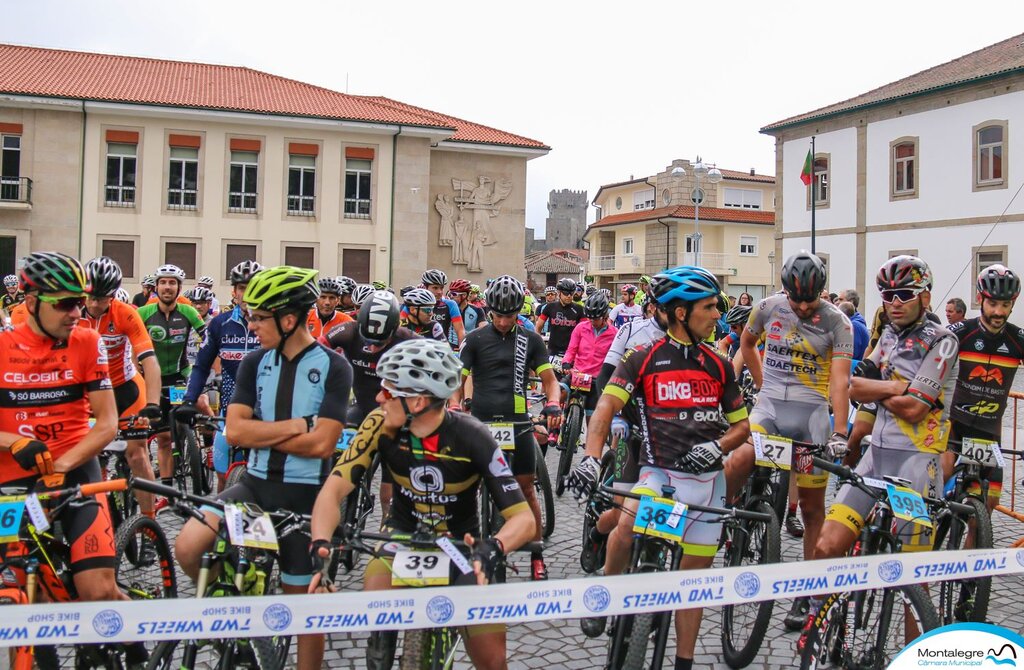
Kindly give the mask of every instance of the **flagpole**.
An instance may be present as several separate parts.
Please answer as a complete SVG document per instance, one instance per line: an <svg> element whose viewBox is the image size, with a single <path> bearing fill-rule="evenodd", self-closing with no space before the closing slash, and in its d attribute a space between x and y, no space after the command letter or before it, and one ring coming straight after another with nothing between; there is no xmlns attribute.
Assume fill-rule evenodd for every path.
<svg viewBox="0 0 1024 670"><path fill-rule="evenodd" d="M815 160L815 136L812 135L811 140L811 254L816 253L816 183Z"/></svg>

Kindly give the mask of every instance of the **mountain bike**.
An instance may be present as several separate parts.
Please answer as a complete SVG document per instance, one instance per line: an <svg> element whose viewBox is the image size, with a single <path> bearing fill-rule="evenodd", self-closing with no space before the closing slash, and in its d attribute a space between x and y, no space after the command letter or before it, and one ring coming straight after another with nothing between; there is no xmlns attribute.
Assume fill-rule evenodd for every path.
<svg viewBox="0 0 1024 670"><path fill-rule="evenodd" d="M374 482L375 477L380 469L380 456L375 452L369 469L360 479L354 490L341 502L340 515L343 524L338 528L349 527L363 529L375 506L374 485L379 492L380 481ZM351 572L355 564L355 551L348 549L340 549L332 553L332 560L328 574L332 582L336 578L339 565L345 567L346 572ZM342 431L336 446L335 461L347 450L356 432L356 428L348 427ZM335 540L339 539L336 534Z"/></svg>
<svg viewBox="0 0 1024 670"><path fill-rule="evenodd" d="M187 417L178 415L178 409L184 397L184 387L169 387L172 407L168 421L174 459L174 478L181 490L188 490L198 495L207 495L214 491L215 476L212 468L207 467L207 460L203 456L203 449L207 448L198 428L208 429L212 426L215 431L224 420L223 418L192 414ZM178 389L182 389L179 396Z"/></svg>
<svg viewBox="0 0 1024 670"><path fill-rule="evenodd" d="M616 451L608 450L601 458L598 480L599 486L593 488L583 502L584 510L582 529L582 540L580 558L580 565L585 573L591 574L603 566L605 561L607 542L607 537L603 537L600 542L596 542L592 536L593 532L602 513L612 508L612 502L602 487L612 485L615 479ZM621 440L621 448L625 448L625 440Z"/></svg>
<svg viewBox="0 0 1024 670"><path fill-rule="evenodd" d="M564 407L564 420L560 430L559 439L556 447L560 452L555 481L555 494L561 498L566 488L566 479L572 467L572 460L577 449L586 419L585 407L587 395L591 390L593 383L592 376L573 369L568 376L568 389Z"/></svg>

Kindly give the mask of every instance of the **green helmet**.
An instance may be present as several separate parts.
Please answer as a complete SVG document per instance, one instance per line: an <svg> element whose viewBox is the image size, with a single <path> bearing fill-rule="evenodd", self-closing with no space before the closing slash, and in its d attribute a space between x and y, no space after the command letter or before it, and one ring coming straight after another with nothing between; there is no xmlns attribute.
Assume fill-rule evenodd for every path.
<svg viewBox="0 0 1024 670"><path fill-rule="evenodd" d="M86 294L88 284L85 271L81 263L74 257L58 252L35 252L24 258L20 276L21 283L26 291L37 291L41 293L52 293L67 291L79 294Z"/></svg>
<svg viewBox="0 0 1024 670"><path fill-rule="evenodd" d="M651 277L647 275L641 275L638 280L638 283L644 283L651 284Z"/></svg>
<svg viewBox="0 0 1024 670"><path fill-rule="evenodd" d="M373 285L374 290L387 290L388 286L387 283L379 280L377 280L372 282L372 287Z"/></svg>
<svg viewBox="0 0 1024 670"><path fill-rule="evenodd" d="M304 311L310 310L320 294L316 279L318 272L314 270L287 266L280 266L266 269L254 275L245 289L243 300L250 309L273 312L285 310Z"/></svg>

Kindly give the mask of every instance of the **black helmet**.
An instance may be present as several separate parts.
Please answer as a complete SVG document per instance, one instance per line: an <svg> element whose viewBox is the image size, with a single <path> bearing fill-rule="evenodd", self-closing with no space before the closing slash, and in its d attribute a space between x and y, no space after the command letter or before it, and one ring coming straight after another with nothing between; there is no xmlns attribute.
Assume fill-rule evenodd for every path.
<svg viewBox="0 0 1024 670"><path fill-rule="evenodd" d="M817 256L805 250L801 251L785 260L781 273L781 282L791 300L798 302L812 302L818 299L827 281L827 272L823 261Z"/></svg>
<svg viewBox="0 0 1024 670"><path fill-rule="evenodd" d="M333 294L340 297L342 293L342 288L339 282L333 278L329 277L325 277L318 280L318 285L321 295L327 293Z"/></svg>
<svg viewBox="0 0 1024 670"><path fill-rule="evenodd" d="M503 275L494 279L491 285L485 292L485 302L489 310L501 315L507 315L519 313L525 303L525 293L522 283L517 279L509 275Z"/></svg>
<svg viewBox="0 0 1024 670"><path fill-rule="evenodd" d="M233 286L240 284L246 284L251 280L253 275L262 270L263 266L259 263L253 260L245 260L235 265L230 272L230 281Z"/></svg>
<svg viewBox="0 0 1024 670"><path fill-rule="evenodd" d="M737 305L728 310L725 317L727 324L731 326L736 325L744 325L748 320L752 307L748 305Z"/></svg>
<svg viewBox="0 0 1024 670"><path fill-rule="evenodd" d="M588 318L599 318L607 315L609 310L609 302L607 296L601 291L594 291L586 300L584 306L584 315Z"/></svg>
<svg viewBox="0 0 1024 670"><path fill-rule="evenodd" d="M977 291L982 297L997 300L1011 301L1016 299L1020 293L1021 283L1020 278L1011 270L1000 264L994 264L982 270L977 279Z"/></svg>
<svg viewBox="0 0 1024 670"><path fill-rule="evenodd" d="M366 340L375 341L383 341L391 338L399 326L401 309L397 299L391 292L378 290L373 293L361 305L357 318L359 335Z"/></svg>
<svg viewBox="0 0 1024 670"><path fill-rule="evenodd" d="M336 277L336 280L340 286L341 290L340 296L350 295L354 290L357 285L356 281L349 277L343 275Z"/></svg>
<svg viewBox="0 0 1024 670"><path fill-rule="evenodd" d="M573 294L577 289L577 283L573 280L569 278L562 278L556 283L556 287L559 292Z"/></svg>
<svg viewBox="0 0 1024 670"><path fill-rule="evenodd" d="M584 293L586 296L590 296L594 294L597 289L594 285L589 285L584 289Z"/></svg>
<svg viewBox="0 0 1024 670"><path fill-rule="evenodd" d="M27 292L34 291L49 293L68 291L79 294L85 294L88 284L82 264L74 257L58 252L34 252L25 257L20 276L21 284Z"/></svg>
<svg viewBox="0 0 1024 670"><path fill-rule="evenodd" d="M89 286L89 294L95 298L113 297L122 284L122 270L114 260L104 255L90 260L85 266L85 271Z"/></svg>
<svg viewBox="0 0 1024 670"><path fill-rule="evenodd" d="M932 290L932 274L927 263L918 257L909 255L899 255L888 260L880 267L876 279L876 283L879 291L904 288L924 290Z"/></svg>

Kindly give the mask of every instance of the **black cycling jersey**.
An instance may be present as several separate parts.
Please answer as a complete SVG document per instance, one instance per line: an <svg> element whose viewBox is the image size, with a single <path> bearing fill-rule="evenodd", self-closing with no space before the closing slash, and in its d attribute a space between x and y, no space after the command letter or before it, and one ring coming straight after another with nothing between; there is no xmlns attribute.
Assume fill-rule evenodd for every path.
<svg viewBox="0 0 1024 670"><path fill-rule="evenodd" d="M1017 368L1024 362L1024 330L1008 322L999 333L991 333L984 327L979 318L975 317L948 327L959 339L959 371L950 411L950 419L958 423L975 428L991 435L999 435L1001 431L1001 421L1008 402L1008 394L1012 387Z"/></svg>
<svg viewBox="0 0 1024 670"><path fill-rule="evenodd" d="M464 375L473 374L472 414L485 422L498 418L517 421L528 420L526 396L530 369L539 374L551 367L543 340L537 333L516 324L506 335L501 335L491 323L468 333L460 353Z"/></svg>
<svg viewBox="0 0 1024 670"><path fill-rule="evenodd" d="M568 348L572 332L575 327L584 316L582 305L571 303L567 305L563 305L558 301L546 304L541 310L539 314L547 320L549 337L548 348L553 355L563 355Z"/></svg>
<svg viewBox="0 0 1024 670"><path fill-rule="evenodd" d="M397 486L392 502L389 526L401 532L414 532L420 520L437 532L447 531L458 537L467 532L476 536L479 532L477 489L482 478L497 507L506 519L529 508L502 452L486 427L474 418L464 414L447 412L438 431L420 440L404 430L396 438L384 432L384 412L375 409L363 422L331 474L357 484L370 466L375 453L379 452L381 461Z"/></svg>
<svg viewBox="0 0 1024 670"><path fill-rule="evenodd" d="M631 397L636 403L642 446L639 464L672 469L694 444L719 439L723 433L720 420L723 413L730 424L739 422L748 416L731 364L705 343L694 346L683 345L671 337L667 336L659 341L627 351L603 391L628 403Z"/></svg>

